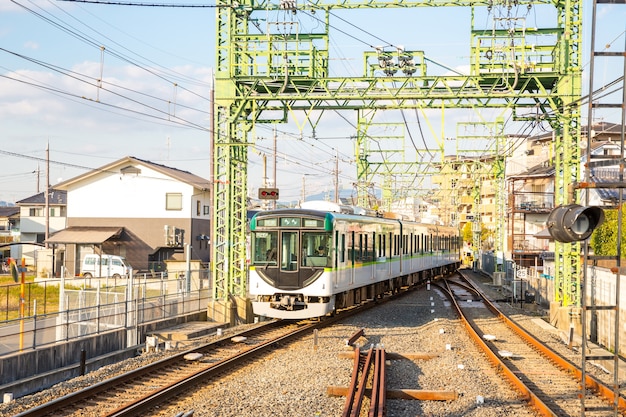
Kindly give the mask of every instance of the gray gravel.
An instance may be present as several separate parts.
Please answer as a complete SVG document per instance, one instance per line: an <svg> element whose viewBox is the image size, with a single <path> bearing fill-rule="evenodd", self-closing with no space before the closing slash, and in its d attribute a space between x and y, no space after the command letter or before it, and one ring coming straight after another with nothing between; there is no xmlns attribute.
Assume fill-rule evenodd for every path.
<svg viewBox="0 0 626 417"><path fill-rule="evenodd" d="M356 343L364 349L381 344L388 352L407 353L425 352L438 354L435 358L427 360L389 360L387 368L388 388L455 391L459 399L447 401L387 400L387 416L481 416L536 416L509 385L503 381L468 336L448 307L444 297L434 289L415 291L394 302L388 302L330 328L320 330L316 337L312 334L300 341L293 343L262 358L250 366L214 383L209 384L166 408L154 411L151 415L172 417L181 412L193 412L193 416L241 416L340 416L343 409L344 398L331 397L326 394L328 386L348 386L354 361L340 357L340 353L351 351L345 340L362 328L366 333ZM147 354L102 369L37 394L18 399L8 404L0 404L0 415L13 415L50 398L102 380L168 354L161 352ZM532 333L575 360L579 355L567 348L557 333L536 324L542 312L501 304L506 314L522 324ZM484 287L495 298L501 296L489 287ZM225 329L225 335L234 330ZM362 415L368 415L365 406Z"/></svg>

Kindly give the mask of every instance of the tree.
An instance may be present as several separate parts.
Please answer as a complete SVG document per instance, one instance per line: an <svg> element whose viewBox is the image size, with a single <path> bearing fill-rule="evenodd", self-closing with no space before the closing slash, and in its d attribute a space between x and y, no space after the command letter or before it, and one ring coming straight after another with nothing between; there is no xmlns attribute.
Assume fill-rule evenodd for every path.
<svg viewBox="0 0 626 417"><path fill-rule="evenodd" d="M470 244L473 240L472 223L473 222L467 222L463 227L461 230L461 238L462 236L464 242L470 242Z"/></svg>
<svg viewBox="0 0 626 417"><path fill-rule="evenodd" d="M589 243L595 255L604 256L617 256L616 250L618 222L618 214L617 209L604 209L605 221L598 227L594 231L590 239ZM621 254L622 258L626 257L626 231L624 228L624 224L622 221ZM622 208L622 215L624 218L624 208Z"/></svg>
<svg viewBox="0 0 626 417"><path fill-rule="evenodd" d="M473 245L473 222L466 222L461 231L461 236L464 242L468 242ZM485 245L488 241L492 236L493 238L494 232L486 228L483 223L480 223L480 235L481 245L485 250Z"/></svg>

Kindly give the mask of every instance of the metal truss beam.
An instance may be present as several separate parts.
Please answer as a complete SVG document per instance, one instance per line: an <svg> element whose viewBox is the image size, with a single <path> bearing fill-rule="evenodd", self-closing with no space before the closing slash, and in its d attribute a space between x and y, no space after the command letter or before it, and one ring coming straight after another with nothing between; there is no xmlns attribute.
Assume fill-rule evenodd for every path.
<svg viewBox="0 0 626 417"><path fill-rule="evenodd" d="M244 1L237 3L217 0L217 46L215 94L214 169L212 266L215 282L213 295L217 298L246 294L245 233L247 186L247 150L251 128L257 123L287 123L290 114L300 112L314 128L326 111L359 111L359 125L356 150L361 199L365 196L375 169L385 174L384 184L392 184L391 174L400 168L402 164L377 167L367 151L367 128L377 111L393 109L510 109L513 121L545 119L557 129L557 203L573 199L564 191L577 179L577 160L571 149L578 149L579 115L576 106L580 96L581 0L571 1L459 1L455 0L393 1L331 1L313 0L303 4L286 1ZM489 34L471 33L475 54L470 75L428 76L423 60L416 65L414 76L392 76L374 77L371 65L365 65L363 77L329 77L329 10L431 7L513 7L543 5L556 8L558 16L555 27L532 32L533 39L544 36L554 44L535 45L525 42L526 32L496 32ZM273 33L270 21L263 36L259 35L256 14L288 15L289 11L315 12L322 24L316 33ZM563 292L577 273L575 248L560 251L559 275L564 282ZM507 47L516 58L505 66L487 57L489 48ZM570 292L562 298L564 304L577 302L577 295ZM295 27L299 24L296 18L288 22L274 22ZM508 47L502 46L505 36L512 37Z"/></svg>

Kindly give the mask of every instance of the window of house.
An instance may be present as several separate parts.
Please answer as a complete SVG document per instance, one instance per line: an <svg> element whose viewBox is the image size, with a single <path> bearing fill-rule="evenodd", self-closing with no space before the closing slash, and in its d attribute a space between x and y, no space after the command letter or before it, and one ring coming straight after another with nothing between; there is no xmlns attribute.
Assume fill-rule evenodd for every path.
<svg viewBox="0 0 626 417"><path fill-rule="evenodd" d="M43 215L43 209L39 207L29 208L29 216L32 217L42 217Z"/></svg>
<svg viewBox="0 0 626 417"><path fill-rule="evenodd" d="M166 210L182 210L182 193L166 193Z"/></svg>
<svg viewBox="0 0 626 417"><path fill-rule="evenodd" d="M210 214L209 207L210 206L207 205L203 206L203 213L204 215L208 215Z"/></svg>
<svg viewBox="0 0 626 417"><path fill-rule="evenodd" d="M196 202L196 215L199 216L201 215L201 201L199 200L197 201Z"/></svg>

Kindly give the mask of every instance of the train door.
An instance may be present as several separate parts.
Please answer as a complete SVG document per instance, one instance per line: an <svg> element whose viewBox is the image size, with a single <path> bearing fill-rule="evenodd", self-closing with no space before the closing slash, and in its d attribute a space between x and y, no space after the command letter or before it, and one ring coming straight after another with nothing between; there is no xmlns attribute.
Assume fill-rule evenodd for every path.
<svg viewBox="0 0 626 417"><path fill-rule="evenodd" d="M288 232L284 231L286 232L282 232L281 241L281 254L280 258L281 266L281 272L290 271L298 271L298 251L299 245L298 232Z"/></svg>

